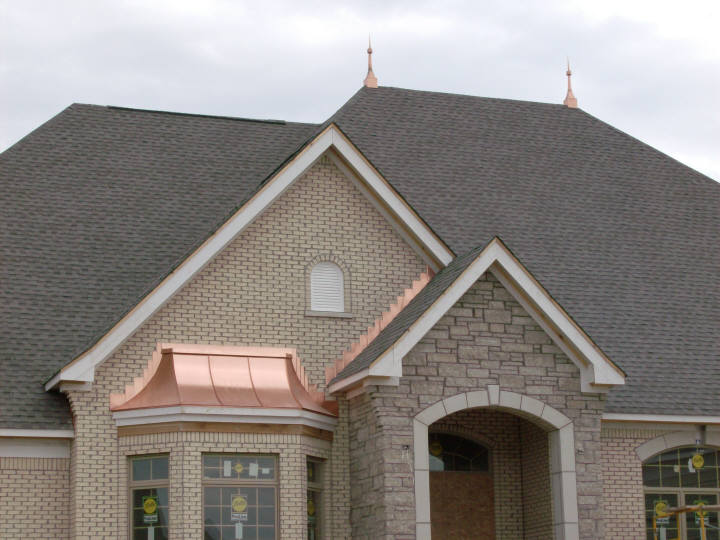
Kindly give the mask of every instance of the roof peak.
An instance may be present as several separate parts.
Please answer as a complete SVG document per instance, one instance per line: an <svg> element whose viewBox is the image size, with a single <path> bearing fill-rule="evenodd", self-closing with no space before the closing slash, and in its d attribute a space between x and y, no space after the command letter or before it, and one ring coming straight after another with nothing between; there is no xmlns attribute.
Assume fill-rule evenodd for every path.
<svg viewBox="0 0 720 540"><path fill-rule="evenodd" d="M368 71L363 83L364 86L370 88L378 88L378 81L373 71L372 64L372 55L373 51L371 45L370 34L368 37L368 47L367 51L368 57Z"/></svg>
<svg viewBox="0 0 720 540"><path fill-rule="evenodd" d="M567 57L567 68L566 75L568 80L567 83L568 87L566 96L563 102L568 108L578 108L578 103L577 99L574 95L572 90L571 81L572 72L570 68L569 59Z"/></svg>

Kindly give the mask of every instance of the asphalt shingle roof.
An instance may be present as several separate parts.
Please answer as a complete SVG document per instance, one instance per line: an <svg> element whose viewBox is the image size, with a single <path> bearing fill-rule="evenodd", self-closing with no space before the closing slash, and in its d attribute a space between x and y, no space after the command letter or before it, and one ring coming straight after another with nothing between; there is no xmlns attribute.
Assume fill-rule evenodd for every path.
<svg viewBox="0 0 720 540"><path fill-rule="evenodd" d="M44 392L44 382L79 353L83 352L112 326L230 215L247 196L316 131L317 125L188 115L74 104L0 155L0 276L0 428L68 428L72 421L63 395Z"/></svg>
<svg viewBox="0 0 720 540"><path fill-rule="evenodd" d="M612 360L628 374L626 385L610 391L606 411L657 414L720 414L720 184L584 112L557 105L387 88L362 89L334 116L334 121L457 254L466 252L498 236Z"/></svg>
<svg viewBox="0 0 720 540"><path fill-rule="evenodd" d="M664 414L720 414L720 294L717 277L720 266L720 185L582 111L556 105L382 88L362 89L329 120L335 122L455 253L467 253L499 236L553 296L628 376L627 386L611 391L607 411ZM275 170L318 132L318 125L252 121L82 105L73 105L0 156L0 280L0 428L69 428L71 419L63 396L43 391L43 382L99 338L232 213ZM416 315L414 310L466 260L462 257L440 273L398 318L398 325ZM380 354L381 342L371 344L363 355Z"/></svg>

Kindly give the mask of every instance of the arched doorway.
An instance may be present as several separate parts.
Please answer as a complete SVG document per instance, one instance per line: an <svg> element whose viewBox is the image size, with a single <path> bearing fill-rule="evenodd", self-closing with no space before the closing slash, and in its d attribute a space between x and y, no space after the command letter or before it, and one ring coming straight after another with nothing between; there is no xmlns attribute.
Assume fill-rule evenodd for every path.
<svg viewBox="0 0 720 540"><path fill-rule="evenodd" d="M418 413L413 421L416 535L417 540L436 540L432 532L430 494L429 433L434 423L457 412L472 409L495 410L508 413L541 427L547 442L547 450L544 461L549 467L550 485L543 495L551 495L551 532L534 538L572 540L579 540L574 432L572 420L551 406L532 397L500 389L498 385L488 385L487 390L479 390L458 394L439 400ZM507 506L512 509L517 507L517 501L511 501ZM495 479L501 479L505 476L497 469ZM524 534L519 535L505 537L522 538ZM503 525L496 519L496 528Z"/></svg>
<svg viewBox="0 0 720 540"><path fill-rule="evenodd" d="M433 540L455 540L461 538L474 538L478 540L495 540L493 479L490 473L490 453L488 448L469 439L454 434L430 432L428 439L429 466L430 472L430 496L432 535Z"/></svg>

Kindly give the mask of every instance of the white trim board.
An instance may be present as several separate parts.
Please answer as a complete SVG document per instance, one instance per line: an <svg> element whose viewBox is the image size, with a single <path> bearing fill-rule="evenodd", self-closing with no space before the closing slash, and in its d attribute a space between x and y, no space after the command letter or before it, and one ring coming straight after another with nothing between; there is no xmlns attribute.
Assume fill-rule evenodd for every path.
<svg viewBox="0 0 720 540"><path fill-rule="evenodd" d="M32 438L49 438L72 439L74 438L74 430L61 430L27 429L4 429L0 429L0 437Z"/></svg>
<svg viewBox="0 0 720 540"><path fill-rule="evenodd" d="M43 437L39 438L19 437L0 437L0 457L9 458L69 458L71 441L66 438L51 438Z"/></svg>
<svg viewBox="0 0 720 540"><path fill-rule="evenodd" d="M720 416L686 415L663 415L651 414L619 413L604 413L602 416L603 423L624 423L628 422L645 423L687 424L700 425L720 424Z"/></svg>
<svg viewBox="0 0 720 540"><path fill-rule="evenodd" d="M621 370L615 366L540 285L511 253L499 238L494 238L454 282L448 287L425 313L390 347L362 372L332 384L329 388L330 393L346 390L357 384L361 376L398 377L402 376L402 360L440 319L485 272L490 271L503 283L509 285L508 291L523 305L529 308L529 313L540 326L545 329L553 340L579 368L581 376L581 388L583 392L600 393L607 392L611 386L624 384L625 377Z"/></svg>
<svg viewBox="0 0 720 540"><path fill-rule="evenodd" d="M93 382L95 369L111 355L139 328L210 262L268 207L276 200L309 168L331 147L346 161L377 197L381 199L405 226L410 231L416 236L418 242L443 265L447 265L455 256L418 216L370 165L358 150L335 126L331 125L322 132L269 181L244 205L190 256L186 259L150 293L92 347L67 365L44 386L46 390L53 389L62 382Z"/></svg>
<svg viewBox="0 0 720 540"><path fill-rule="evenodd" d="M278 424L285 425L304 425L333 432L338 420L332 417L304 410L294 409L218 407L184 406L166 407L113 412L117 427L172 422L220 422Z"/></svg>

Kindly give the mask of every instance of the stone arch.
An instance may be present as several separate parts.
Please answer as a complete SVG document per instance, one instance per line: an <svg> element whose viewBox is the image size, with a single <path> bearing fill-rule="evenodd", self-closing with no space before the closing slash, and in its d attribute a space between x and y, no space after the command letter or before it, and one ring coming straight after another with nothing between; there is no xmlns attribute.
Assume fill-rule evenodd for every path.
<svg viewBox="0 0 720 540"><path fill-rule="evenodd" d="M425 449L428 439L428 427L433 423L457 411L476 408L493 408L507 411L522 417L543 428L549 434L549 444L554 536L556 540L579 540L579 535L573 422L569 418L549 405L537 399L510 391L501 390L498 385L488 385L487 389L461 393L441 400L428 407L416 415L413 421L415 499L416 519L416 540L431 540L430 514L429 459Z"/></svg>
<svg viewBox="0 0 720 540"><path fill-rule="evenodd" d="M686 446L695 446L700 439L702 446L720 447L720 432L708 432L704 435L697 430L687 430L685 431L677 431L658 436L638 446L635 451L641 463L658 454L671 449Z"/></svg>

